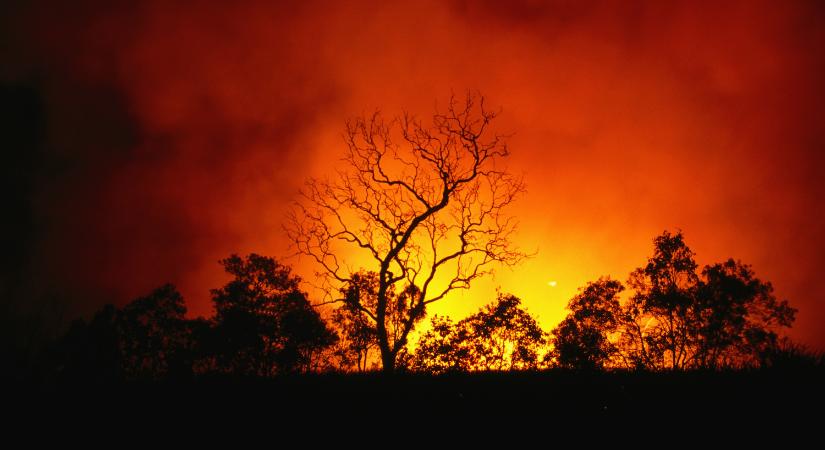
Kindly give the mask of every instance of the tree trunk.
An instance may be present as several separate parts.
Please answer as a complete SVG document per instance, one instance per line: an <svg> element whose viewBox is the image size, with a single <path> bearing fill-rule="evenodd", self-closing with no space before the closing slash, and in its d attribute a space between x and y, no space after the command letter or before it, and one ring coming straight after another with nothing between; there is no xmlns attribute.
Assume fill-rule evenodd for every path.
<svg viewBox="0 0 825 450"><path fill-rule="evenodd" d="M392 375L395 371L395 355L389 351L385 352L382 348L381 354L382 362L382 370L384 374L388 375Z"/></svg>
<svg viewBox="0 0 825 450"><path fill-rule="evenodd" d="M395 355L389 344L388 335L386 326L387 292L389 288L389 277L387 268L389 264L389 258L382 265L379 275L379 289L377 294L376 327L379 348L381 355L382 365L382 369L385 374L393 374L395 367Z"/></svg>

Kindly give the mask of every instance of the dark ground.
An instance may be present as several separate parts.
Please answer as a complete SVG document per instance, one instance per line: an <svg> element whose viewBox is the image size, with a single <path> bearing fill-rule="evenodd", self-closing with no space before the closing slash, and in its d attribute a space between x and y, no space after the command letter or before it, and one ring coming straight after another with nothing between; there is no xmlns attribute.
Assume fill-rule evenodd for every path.
<svg viewBox="0 0 825 450"><path fill-rule="evenodd" d="M177 421L179 417L238 420L260 419L262 414L304 420L359 420L370 417L379 420L400 420L427 417L561 417L574 420L596 419L640 421L686 418L702 426L724 423L733 419L754 424L796 421L800 424L822 421L825 402L825 371L820 367L801 370L661 373L581 373L558 371L527 373L486 373L433 376L417 375L398 375L390 378L377 374L353 375L317 375L264 379L205 377L182 381L115 383L66 383L47 386L18 386L6 394L6 407L16 404L18 410L39 416L70 417L78 410L90 411L89 420L117 417L152 417Z"/></svg>

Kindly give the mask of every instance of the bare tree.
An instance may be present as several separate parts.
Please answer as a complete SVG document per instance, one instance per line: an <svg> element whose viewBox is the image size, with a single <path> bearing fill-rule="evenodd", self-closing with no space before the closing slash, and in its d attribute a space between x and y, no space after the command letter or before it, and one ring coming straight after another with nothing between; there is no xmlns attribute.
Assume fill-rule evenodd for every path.
<svg viewBox="0 0 825 450"><path fill-rule="evenodd" d="M509 174L500 162L509 155L505 137L491 132L491 124L497 114L485 107L484 97L470 92L462 101L452 97L445 111L435 113L431 124L425 124L409 113L386 121L381 113L348 121L345 132L347 151L336 170L337 175L328 179L309 179L290 217L287 231L299 254L307 255L317 262L329 293L342 292L352 283L359 270L351 267L352 261L369 261L367 270L377 272L377 286L373 301L367 302L357 297L328 300L349 302L375 325L375 334L384 372L393 372L400 352L416 322L424 317L427 305L442 299L452 290L469 288L472 281L490 272L494 264L514 265L526 255L513 246L511 239L517 221L505 214L507 208L524 189L523 178ZM393 292L406 294L405 314L401 320L393 313Z"/></svg>

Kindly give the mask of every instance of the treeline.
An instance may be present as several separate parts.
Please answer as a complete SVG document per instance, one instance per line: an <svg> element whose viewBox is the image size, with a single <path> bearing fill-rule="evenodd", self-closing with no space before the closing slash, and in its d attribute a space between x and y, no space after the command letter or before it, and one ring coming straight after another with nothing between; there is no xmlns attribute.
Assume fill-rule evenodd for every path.
<svg viewBox="0 0 825 450"><path fill-rule="evenodd" d="M448 372L530 370L557 368L591 371L615 369L662 370L765 368L791 364L822 365L823 358L783 338L782 330L791 327L796 311L785 301L776 299L771 284L758 279L748 265L732 260L699 268L681 233L664 233L654 239L654 251L647 264L633 271L626 284L632 294L621 300L625 284L606 277L587 284L568 304L569 315L547 333L514 295L499 293L495 301L459 322L440 316L431 317L429 329L414 343L405 345L395 369L436 374ZM187 319L183 296L171 285L165 285L121 308L106 306L88 321L76 320L65 335L44 350L38 366L39 376L60 380L148 380L220 374L260 377L313 372L356 372L380 369L375 323L368 315L370 302L376 302L378 282L375 272L361 272L341 290L337 308L323 313L313 307L290 268L269 257L251 254L244 258L234 255L220 262L233 278L223 287L210 291L215 313L210 319ZM390 292L387 324L389 336L403 336L415 286L399 292ZM424 312L416 312L416 325L426 318Z"/></svg>

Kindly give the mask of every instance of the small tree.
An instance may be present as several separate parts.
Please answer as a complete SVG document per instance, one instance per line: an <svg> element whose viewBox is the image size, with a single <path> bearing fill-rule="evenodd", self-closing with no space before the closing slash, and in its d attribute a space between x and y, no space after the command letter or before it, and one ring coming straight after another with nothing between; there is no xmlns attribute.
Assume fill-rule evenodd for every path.
<svg viewBox="0 0 825 450"><path fill-rule="evenodd" d="M377 273L362 271L353 275L352 280L343 290L344 297L343 304L333 314L333 321L338 324L350 359L359 371L366 370L373 361L370 351L377 348L377 328L360 306L373 311L377 306L379 285ZM405 338L404 331L408 322L416 323L423 319L423 310L414 308L418 293L414 285L408 285L403 292L396 293L393 285L387 291L386 331L390 346L395 346L398 341Z"/></svg>
<svg viewBox="0 0 825 450"><path fill-rule="evenodd" d="M466 289L476 279L486 274L494 263L513 265L525 256L513 248L510 238L516 227L515 220L505 215L506 209L524 189L521 178L512 176L500 165L509 152L504 137L491 133L490 127L496 115L485 107L483 96L468 94L463 102L451 99L445 111L434 114L431 126L409 115L386 121L380 113L348 122L345 134L347 151L337 170L337 176L330 180L309 180L292 214L287 230L299 253L311 257L319 266L329 292L336 292L358 283L358 271L345 264L343 256L359 250L357 257L371 261L369 270L376 273L374 303L368 305L359 296L350 303L374 324L375 338L384 370L391 373L414 325L425 313L427 305L442 299L455 289ZM407 294L408 308L395 326L389 322L399 318L392 313L393 292Z"/></svg>
<svg viewBox="0 0 825 450"><path fill-rule="evenodd" d="M375 328L366 315L359 309L351 304L346 304L334 310L331 320L339 334L339 340L336 346L335 356L338 361L338 369L349 370L355 370L361 372L368 370L370 366L372 351L377 348L377 341L375 337Z"/></svg>
<svg viewBox="0 0 825 450"><path fill-rule="evenodd" d="M627 305L627 335L624 347L628 352L627 359L637 365L653 368L684 368L691 360L695 342L695 299L699 281L696 271L697 267L692 250L686 245L681 231L673 234L666 231L661 235L654 238L654 254L645 266L634 270L631 274L628 283L634 294Z"/></svg>
<svg viewBox="0 0 825 450"><path fill-rule="evenodd" d="M264 376L308 370L313 366L314 359L320 351L333 343L335 336L309 302L305 293L299 289L300 278L292 275L289 267L280 264L272 258L253 254L244 259L234 254L220 262L234 278L223 287L212 291L215 309L214 328L208 343L209 352L214 358L218 370L236 373Z"/></svg>
<svg viewBox="0 0 825 450"><path fill-rule="evenodd" d="M431 320L431 327L418 341L416 350L412 358L412 367L414 371L436 374L448 372L469 372L474 365L474 357L470 343L472 339L470 329L465 322L454 323L450 318L436 315Z"/></svg>
<svg viewBox="0 0 825 450"><path fill-rule="evenodd" d="M618 349L613 341L621 323L621 308L618 295L625 289L619 281L608 278L602 278L595 282L588 283L568 304L569 314L552 332L552 340L553 348L548 355L556 366L570 369L589 370L602 369L611 363L613 358L617 355Z"/></svg>
<svg viewBox="0 0 825 450"><path fill-rule="evenodd" d="M524 370L537 368L540 361L539 356L546 342L545 335L536 321L521 305L520 299L512 295L500 294L495 302L485 306L478 312L454 324L447 318L435 317L432 321L432 329L425 333L419 341L417 350L413 358L412 369L434 373L453 371Z"/></svg>

